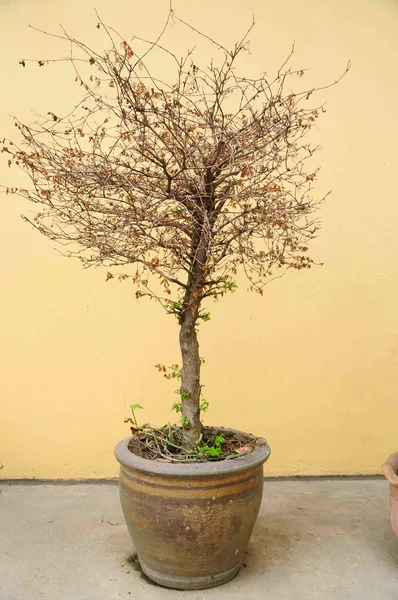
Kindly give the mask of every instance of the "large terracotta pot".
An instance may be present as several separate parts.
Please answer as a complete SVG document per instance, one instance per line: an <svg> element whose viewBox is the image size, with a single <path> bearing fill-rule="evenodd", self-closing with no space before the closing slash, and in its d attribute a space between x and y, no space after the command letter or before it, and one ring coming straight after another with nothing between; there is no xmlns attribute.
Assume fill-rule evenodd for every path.
<svg viewBox="0 0 398 600"><path fill-rule="evenodd" d="M240 569L261 503L263 486L263 464L270 456L270 449L264 440L252 453L235 459L216 462L181 464L162 463L141 458L129 452L128 445L131 438L126 438L115 447L115 455L120 464L120 495L123 513L143 571L150 578L161 585L179 589L200 589L217 586L231 579Z"/></svg>
<svg viewBox="0 0 398 600"><path fill-rule="evenodd" d="M396 537L398 538L398 452L397 452L390 455L386 462L382 466L383 473L390 484L390 512L392 527Z"/></svg>

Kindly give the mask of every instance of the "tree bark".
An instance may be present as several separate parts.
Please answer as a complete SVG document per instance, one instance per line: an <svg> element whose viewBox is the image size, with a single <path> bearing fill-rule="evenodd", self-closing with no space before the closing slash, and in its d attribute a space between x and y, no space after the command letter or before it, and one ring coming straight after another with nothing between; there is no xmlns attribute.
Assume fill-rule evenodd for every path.
<svg viewBox="0 0 398 600"><path fill-rule="evenodd" d="M185 426L188 437L193 443L198 440L201 432L200 409L201 386L200 381L200 369L201 365L196 327L201 303L204 293L205 275L208 253L209 225L212 221L212 213L214 209L214 196L213 175L210 167L206 167L203 177L204 195L198 198L197 209L194 214L194 224L191 239L191 251L192 263L182 307L180 318L180 333L179 337L182 360L181 385L180 391L181 397L181 410L183 415L189 421Z"/></svg>
<svg viewBox="0 0 398 600"><path fill-rule="evenodd" d="M201 390L200 379L200 365L199 347L196 329L200 306L203 296L205 266L207 258L206 242L201 230L195 230L192 240L192 254L194 259L182 307L180 318L180 333L179 337L182 360L181 385L180 389L182 414L188 421L185 427L187 435L192 442L196 442L199 438L201 433L200 410L200 394Z"/></svg>
<svg viewBox="0 0 398 600"><path fill-rule="evenodd" d="M191 441L195 442L199 439L201 431L200 412L200 394L201 390L200 381L200 366L199 345L195 328L197 316L193 315L190 310L181 323L179 336L182 359L181 386L180 390L181 398L181 408L183 416L187 418L186 432Z"/></svg>

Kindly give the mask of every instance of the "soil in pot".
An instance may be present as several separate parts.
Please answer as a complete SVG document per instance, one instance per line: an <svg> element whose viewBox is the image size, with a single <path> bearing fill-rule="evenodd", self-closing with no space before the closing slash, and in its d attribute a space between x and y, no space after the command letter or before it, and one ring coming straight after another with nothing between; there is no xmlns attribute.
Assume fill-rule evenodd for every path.
<svg viewBox="0 0 398 600"><path fill-rule="evenodd" d="M242 432L219 427L204 427L200 441L192 452L187 452L182 443L183 430L175 426L166 426L160 429L149 427L143 427L139 429L132 427L132 437L128 447L133 454L142 458L162 462L210 462L236 458L249 453L259 446L267 444L265 440Z"/></svg>

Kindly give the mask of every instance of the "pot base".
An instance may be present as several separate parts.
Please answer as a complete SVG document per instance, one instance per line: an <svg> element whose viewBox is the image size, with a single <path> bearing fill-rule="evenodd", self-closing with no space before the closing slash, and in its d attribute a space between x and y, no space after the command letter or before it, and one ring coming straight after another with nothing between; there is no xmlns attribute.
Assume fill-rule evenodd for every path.
<svg viewBox="0 0 398 600"><path fill-rule="evenodd" d="M151 580L160 585L169 588L184 590L200 590L215 587L223 584L229 581L235 577L241 568L241 563L229 570L216 575L206 576L207 575L194 577L181 575L182 576L172 575L172 576L161 572L140 561L141 569Z"/></svg>

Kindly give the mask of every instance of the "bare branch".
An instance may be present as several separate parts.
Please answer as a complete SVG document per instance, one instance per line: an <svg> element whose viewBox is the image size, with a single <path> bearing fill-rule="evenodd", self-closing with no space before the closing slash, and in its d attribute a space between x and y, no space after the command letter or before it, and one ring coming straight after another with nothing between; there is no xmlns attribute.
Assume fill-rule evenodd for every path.
<svg viewBox="0 0 398 600"><path fill-rule="evenodd" d="M320 225L313 215L322 201L311 197L318 170L311 164L316 148L304 140L325 108L307 108L306 100L318 89L295 93L286 84L305 71L292 71L289 66L295 44L272 81L264 74L253 80L238 74L237 67L241 53L246 51L252 24L232 51L174 14L171 4L164 26L154 42L135 36L130 43L97 16L111 49L99 54L63 30L62 35L36 30L70 44L73 51L64 61L71 62L83 99L65 116L50 111L31 126L15 121L22 138L20 145L4 140L2 149L10 165L16 165L29 176L30 188L9 190L37 204L40 210L33 219L27 219L39 232L64 246L70 246L69 256L78 256L85 266L141 266L130 278L150 297L165 299L148 284L148 277L155 277L166 293L182 302L178 318L194 304L197 318L202 298L218 297L234 289L234 278L240 270L248 277L251 289L261 292L276 270L309 268L314 262L307 255L309 241L315 237ZM160 43L166 29L177 21L220 49L220 57L206 65L197 65L191 49L182 60ZM158 52L171 59L175 72L174 81L165 81L156 73L151 73L146 60L150 52ZM341 80L351 64L334 83L317 88L322 91ZM136 41L148 47L139 53L133 46Z"/></svg>

